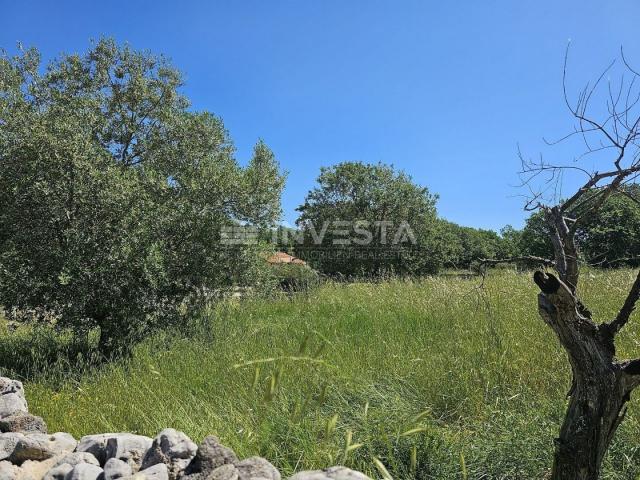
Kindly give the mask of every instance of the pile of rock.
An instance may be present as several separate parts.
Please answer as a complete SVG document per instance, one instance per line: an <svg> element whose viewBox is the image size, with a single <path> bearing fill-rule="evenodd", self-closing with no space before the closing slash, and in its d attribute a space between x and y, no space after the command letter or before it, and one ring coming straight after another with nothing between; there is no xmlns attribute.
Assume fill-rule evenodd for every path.
<svg viewBox="0 0 640 480"><path fill-rule="evenodd" d="M215 436L209 436L198 446L183 433L170 428L161 431L154 439L144 436L127 433L110 433L85 436L79 442L66 432L47 434L47 427L43 419L29 413L22 383L18 381L0 377L0 480L169 480L282 480L279 471L268 461L258 456L240 460L232 450L222 445ZM332 467L325 470L299 472L289 480L369 480L364 474L342 467Z"/></svg>

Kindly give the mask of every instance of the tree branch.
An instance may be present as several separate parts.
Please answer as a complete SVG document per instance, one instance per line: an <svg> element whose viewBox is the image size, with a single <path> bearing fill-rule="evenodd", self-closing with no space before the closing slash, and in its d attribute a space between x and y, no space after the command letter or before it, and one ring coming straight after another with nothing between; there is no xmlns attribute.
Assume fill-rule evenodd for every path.
<svg viewBox="0 0 640 480"><path fill-rule="evenodd" d="M640 299L640 271L639 271L635 281L627 297L623 306L617 316L612 322L608 324L610 330L614 334L620 331L626 324L629 320L631 315L635 309L637 303Z"/></svg>
<svg viewBox="0 0 640 480"><path fill-rule="evenodd" d="M480 259L479 262L482 265L495 265L509 263L527 263L547 266L548 267L555 267L555 261L541 257L529 255L523 256L518 256L499 259Z"/></svg>

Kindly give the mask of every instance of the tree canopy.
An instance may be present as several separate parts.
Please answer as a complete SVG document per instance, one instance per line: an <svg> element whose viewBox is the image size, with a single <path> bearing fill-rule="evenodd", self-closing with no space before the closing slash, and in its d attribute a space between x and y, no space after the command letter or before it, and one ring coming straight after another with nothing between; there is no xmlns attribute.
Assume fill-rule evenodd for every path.
<svg viewBox="0 0 640 480"><path fill-rule="evenodd" d="M220 229L241 222L265 226L274 224L280 217L280 196L285 180L270 149L260 140L248 165L243 168L234 157L234 147L221 119L210 113L190 110L187 98L181 94L182 76L165 58L102 39L83 55L64 55L43 69L38 51L32 48L12 57L0 56L0 296L6 308L35 315L81 331L99 327L105 350L121 348L116 340L137 337L175 317L186 296L203 289L259 282L260 257L254 253L255 245L228 247L220 243Z"/></svg>
<svg viewBox="0 0 640 480"><path fill-rule="evenodd" d="M308 193L304 203L298 209L300 215L297 224L304 231L305 246L301 255L311 255L310 261L325 273L351 275L379 275L383 273L410 274L431 273L437 271L443 261L443 249L437 234L438 226L436 211L437 196L430 193L427 188L415 184L407 174L395 170L392 166L381 164L366 164L358 162L345 162L321 170L316 187Z"/></svg>
<svg viewBox="0 0 640 480"><path fill-rule="evenodd" d="M597 211L592 212L582 220L576 231L576 242L581 260L590 265L602 267L640 266L640 186L632 184L621 188L620 191L612 193ZM542 212L535 212L529 218L520 234L519 247L521 254L549 258L553 256L553 247L549 238L550 230ZM594 190L590 195L594 196L599 194Z"/></svg>

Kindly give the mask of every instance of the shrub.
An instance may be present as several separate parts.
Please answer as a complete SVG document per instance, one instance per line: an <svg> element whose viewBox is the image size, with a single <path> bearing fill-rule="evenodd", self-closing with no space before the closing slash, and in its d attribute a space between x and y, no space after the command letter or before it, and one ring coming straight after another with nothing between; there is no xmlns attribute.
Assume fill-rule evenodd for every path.
<svg viewBox="0 0 640 480"><path fill-rule="evenodd" d="M272 271L281 289L290 292L296 292L305 291L320 284L320 277L318 273L307 265L299 264L289 263L287 264L278 264L272 265Z"/></svg>

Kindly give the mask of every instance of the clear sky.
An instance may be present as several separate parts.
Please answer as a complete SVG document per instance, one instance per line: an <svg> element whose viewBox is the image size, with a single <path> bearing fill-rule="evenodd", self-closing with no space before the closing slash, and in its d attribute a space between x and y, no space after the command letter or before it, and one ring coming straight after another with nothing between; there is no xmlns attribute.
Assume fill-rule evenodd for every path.
<svg viewBox="0 0 640 480"><path fill-rule="evenodd" d="M17 41L40 48L46 60L63 52L86 51L91 38L107 35L138 48L166 54L186 75L185 91L196 109L212 111L222 117L237 146L239 161L246 162L257 139L263 137L290 175L283 200L286 221L292 223L307 191L312 187L320 167L348 160L393 163L439 196L440 216L465 225L497 229L507 224L521 226L525 217L519 195L517 143L529 154L568 155L566 149L547 151L540 138L564 133L572 124L563 104L561 84L563 58L568 39L572 41L569 73L576 86L598 75L623 44L628 57L640 65L640 3L635 0L444 1L366 0L89 1L30 1L0 0L0 46L13 52Z"/></svg>

